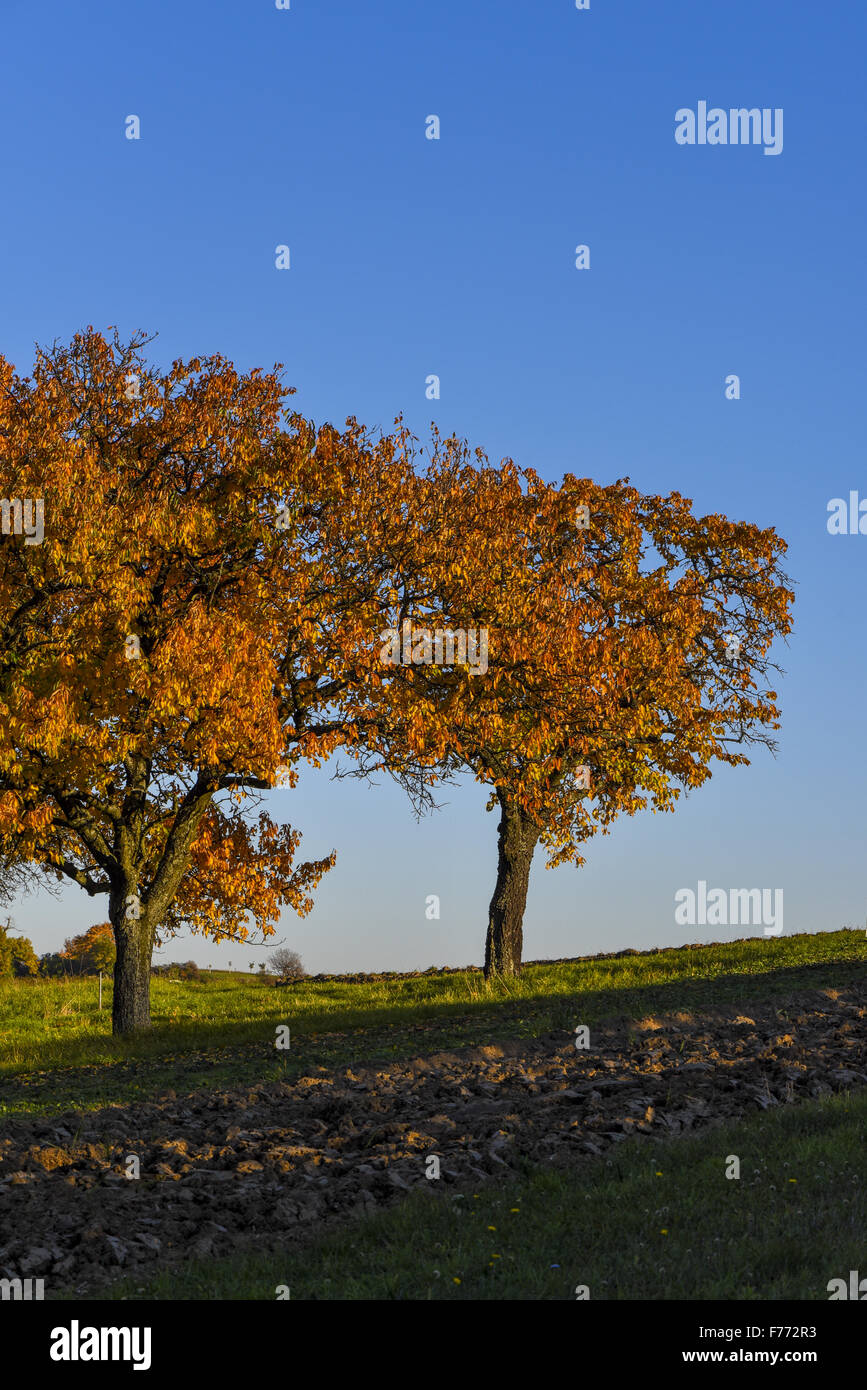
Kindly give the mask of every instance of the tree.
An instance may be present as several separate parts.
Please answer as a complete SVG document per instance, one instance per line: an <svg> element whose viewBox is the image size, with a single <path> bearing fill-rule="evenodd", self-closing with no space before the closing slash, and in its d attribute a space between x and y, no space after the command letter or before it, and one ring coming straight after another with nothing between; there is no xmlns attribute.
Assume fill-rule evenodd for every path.
<svg viewBox="0 0 867 1390"><path fill-rule="evenodd" d="M55 952L51 953L44 953L39 959L39 973L46 977L64 977L70 974L70 964L60 953Z"/></svg>
<svg viewBox="0 0 867 1390"><path fill-rule="evenodd" d="M88 974L106 972L113 969L116 959L116 950L111 923L106 922L94 925L81 935L66 940L61 954L64 959L72 963L71 967L74 972Z"/></svg>
<svg viewBox="0 0 867 1390"><path fill-rule="evenodd" d="M29 938L13 938L11 942L12 950L13 972L19 976L36 976L39 972L39 960Z"/></svg>
<svg viewBox="0 0 867 1390"><path fill-rule="evenodd" d="M86 958L89 970L98 974L113 971L117 954L111 926L107 924L109 928L108 934L103 931L101 936L95 940Z"/></svg>
<svg viewBox="0 0 867 1390"><path fill-rule="evenodd" d="M88 329L66 345L38 351L32 378L21 378L0 358L0 426L6 491L33 504L29 535L0 535L0 862L54 882L70 879L92 896L105 895L117 949L113 997L113 1031L121 1035L149 1026L150 960L154 945L185 927L221 940L245 941L251 928L271 936L282 907L309 912L314 888L334 861L334 854L295 866L299 833L258 809L264 789L295 783L300 760L319 764L339 746L361 740L388 758L387 731L364 713L380 628L380 546L402 515L403 474L391 440L371 442L354 420L341 432L283 415L288 392L275 371L240 374L220 356L174 363L165 374L145 364L143 334L123 343ZM38 544L34 520L44 501L45 538Z"/></svg>
<svg viewBox="0 0 867 1390"><path fill-rule="evenodd" d="M774 531L715 515L697 518L684 497L642 495L624 479L605 487L569 474L558 487L507 460L497 469L458 439L441 440L435 433L431 461L414 501L426 534L404 571L411 581L394 593L392 623L407 622L412 644L411 663L390 666L385 682L391 708L424 732L425 747L447 775L466 768L491 790L487 808L500 807L497 880L490 904L485 955L485 976L516 974L521 969L523 920L532 858L539 842L549 850L549 864L582 863L581 845L622 813L673 810L682 791L703 784L714 760L733 765L750 762L743 749L754 743L774 747L770 731L779 727L769 650L775 637L789 632L792 595L778 562L787 547ZM487 633L488 651L477 667L431 661L431 634L435 630ZM426 602L419 606L409 592L424 590L418 575L428 578Z"/></svg>
<svg viewBox="0 0 867 1390"><path fill-rule="evenodd" d="M7 919L6 925L0 925L0 977L12 975L21 976L30 976L38 974L39 963L30 940L25 937L16 937L11 935L12 925L11 919Z"/></svg>
<svg viewBox="0 0 867 1390"><path fill-rule="evenodd" d="M269 962L272 971L278 976L281 981L292 981L304 978L306 974L299 954L287 948L280 948L271 955Z"/></svg>

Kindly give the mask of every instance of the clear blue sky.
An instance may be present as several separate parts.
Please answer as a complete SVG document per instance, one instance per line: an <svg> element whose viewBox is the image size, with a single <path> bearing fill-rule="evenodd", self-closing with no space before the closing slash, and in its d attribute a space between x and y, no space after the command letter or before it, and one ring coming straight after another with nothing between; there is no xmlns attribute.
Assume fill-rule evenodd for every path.
<svg viewBox="0 0 867 1390"><path fill-rule="evenodd" d="M864 7L787 1L593 0L587 12L567 0L295 0L282 12L269 0L149 0L147 4L5 0L0 21L3 216L0 220L0 352L26 370L35 343L67 338L86 324L157 330L156 360L221 350L244 368L283 361L300 410L315 418L388 426L400 410L421 435L431 422L555 479L568 471L691 496L697 508L776 527L791 545L786 566L796 582L795 635L778 656L785 668L779 757L759 752L751 768L722 769L671 816L639 816L592 843L583 870L534 868L524 934L528 959L735 936L761 930L676 926L674 893L703 879L711 886L783 888L786 933L864 923L865 536L829 536L827 501L867 487L864 457ZM308 774L297 792L275 792L275 807L302 830L310 858L337 848L338 860L305 922L287 914L281 934L312 970L399 969L480 961L496 856L496 819L472 784L454 792L438 816L418 824L394 787L366 788ZM759 146L678 146L674 112L711 106L784 109L784 151L769 158ZM46 897L22 901L13 916L41 952L106 914L73 888L58 906ZM265 951L179 940L170 956L245 966ZM425 920L425 897L440 894L441 920ZM591 246L590 270L575 270L576 244ZM727 374L740 375L741 400L725 400ZM441 376L441 400L425 400L427 375ZM275 269L276 245L290 245L291 270ZM441 118L440 141L424 138L429 114ZM125 138L127 116L140 117L141 139Z"/></svg>

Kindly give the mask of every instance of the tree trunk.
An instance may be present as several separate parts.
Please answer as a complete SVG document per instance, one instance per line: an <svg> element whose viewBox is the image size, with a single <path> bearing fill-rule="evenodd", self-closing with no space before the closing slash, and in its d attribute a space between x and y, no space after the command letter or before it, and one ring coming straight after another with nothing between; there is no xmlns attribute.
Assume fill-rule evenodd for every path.
<svg viewBox="0 0 867 1390"><path fill-rule="evenodd" d="M151 960L154 934L144 914L139 920L127 917L127 899L125 894L117 897L112 893L110 901L110 913L116 946L112 1015L112 1030L114 1035L129 1035L150 1027L150 982Z"/></svg>
<svg viewBox="0 0 867 1390"><path fill-rule="evenodd" d="M486 980L496 975L513 976L520 974L522 953L522 926L528 891L530 868L540 830L522 812L500 794L501 814L498 836L498 867L496 887L490 903L484 970Z"/></svg>

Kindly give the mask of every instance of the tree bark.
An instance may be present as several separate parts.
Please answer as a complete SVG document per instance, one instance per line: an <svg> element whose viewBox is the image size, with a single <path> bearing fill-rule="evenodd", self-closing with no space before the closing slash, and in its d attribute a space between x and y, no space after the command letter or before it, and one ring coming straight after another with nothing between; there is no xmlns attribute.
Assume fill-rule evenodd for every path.
<svg viewBox="0 0 867 1390"><path fill-rule="evenodd" d="M501 807L501 815L498 834L498 868L496 886L490 903L484 969L486 980L496 975L513 976L520 974L522 966L522 926L527 897L531 864L540 831L521 810L498 793Z"/></svg>
<svg viewBox="0 0 867 1390"><path fill-rule="evenodd" d="M154 934L146 915L137 920L127 917L127 894L111 894L109 914L112 924L116 946L112 1015L112 1030L114 1035L129 1035L151 1027L150 1000L151 961Z"/></svg>
<svg viewBox="0 0 867 1390"><path fill-rule="evenodd" d="M130 822L122 822L117 831L119 867L109 895L109 916L113 929L117 953L114 972L113 1031L114 1035L128 1035L150 1028L150 986L152 953L156 931L175 895L189 863L191 851L200 823L211 803L218 784L214 776L200 775L196 785L186 795L169 833L159 866L150 883L146 906L141 903L138 891L141 870L131 851L137 836L135 816Z"/></svg>

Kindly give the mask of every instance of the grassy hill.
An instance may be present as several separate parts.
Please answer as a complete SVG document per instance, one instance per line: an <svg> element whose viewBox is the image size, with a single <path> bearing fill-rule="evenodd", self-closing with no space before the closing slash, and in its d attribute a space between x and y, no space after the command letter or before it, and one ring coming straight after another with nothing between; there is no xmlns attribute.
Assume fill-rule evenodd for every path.
<svg viewBox="0 0 867 1390"><path fill-rule="evenodd" d="M595 1298L827 1298L826 1282L864 1264L867 1092L863 1085L866 934L849 930L528 965L519 980L487 985L478 971L306 980L284 988L258 976L209 971L200 981L153 980L153 1030L131 1044L110 1037L110 989L99 1013L96 980L0 980L0 1192L27 1202L57 1203L61 1181L81 1183L95 1211L126 1143L143 1151L150 1202L186 1190L190 1248L167 1219L161 1255L148 1268L113 1268L112 1296L132 1298L271 1298L285 1284L296 1299L574 1298L584 1284ZM250 1124L260 1149L191 1157L204 1123L220 1134L208 1095L240 1132ZM421 1164L446 1132L441 1111L488 1136L458 1140L441 1182L421 1182ZM106 1295L82 1276L75 1245L54 1263L49 1297ZM284 1217L285 1240L269 1214L284 1190L296 1192L304 1169L327 1206ZM295 1159L276 1160L275 1139L289 1134L297 1119L310 1126ZM70 1139L47 1168L40 1155L54 1116ZM259 1203L232 1236L232 1195ZM595 1050L580 1056L570 1042L577 1024L589 1025ZM215 1252L200 1256L192 1236L212 1225L218 1233ZM220 1199L200 1191L215 1166L226 1180ZM329 1210L327 1195L342 1182L349 1196ZM243 1239L244 1226L264 1231L258 1250ZM274 1047L280 1025L291 1028L290 1050ZM732 1154L742 1163L737 1181L725 1175ZM100 1141L73 1153L76 1134ZM188 1148L187 1162L175 1163L170 1150Z"/></svg>
<svg viewBox="0 0 867 1390"><path fill-rule="evenodd" d="M639 1019L649 1014L701 1010L743 998L773 998L799 988L834 987L867 963L867 932L841 931L582 958L571 962L527 964L520 979L486 985L480 971L380 978L368 983L306 980L282 989L256 975L223 971L204 972L202 982L152 980L152 1032L130 1044L111 1038L111 989L104 987L103 1012L99 1013L97 979L0 979L0 1116L22 1109L43 1112L73 1104L88 1108L158 1093L162 1089L294 1076L304 1069L342 1065L514 1038L531 1038L611 1016ZM291 1051L275 1051L275 1027L290 1024Z"/></svg>

